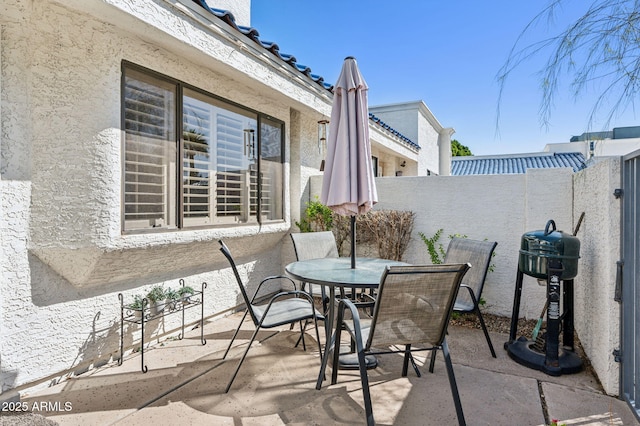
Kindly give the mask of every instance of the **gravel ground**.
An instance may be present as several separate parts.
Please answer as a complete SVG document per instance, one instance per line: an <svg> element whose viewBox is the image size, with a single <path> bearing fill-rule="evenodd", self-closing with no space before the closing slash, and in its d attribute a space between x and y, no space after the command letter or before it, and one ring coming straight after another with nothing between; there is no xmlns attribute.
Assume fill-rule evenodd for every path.
<svg viewBox="0 0 640 426"><path fill-rule="evenodd" d="M489 331L509 334L510 332L511 318L485 313L483 313L483 318ZM452 316L450 324L473 328L480 329L480 323L475 313L469 313L465 314L459 314ZM518 336L523 335L531 338L537 320L531 320L519 319L517 331Z"/></svg>
<svg viewBox="0 0 640 426"><path fill-rule="evenodd" d="M54 426L59 424L52 420L46 418L41 415L33 413L25 412L23 413L17 412L13 413L3 413L0 416L0 426Z"/></svg>
<svg viewBox="0 0 640 426"><path fill-rule="evenodd" d="M510 334L511 318L483 313L483 318L487 327L490 332L494 332ZM481 329L479 321L475 313L469 313L465 314L459 314L452 317L450 324L466 327ZM532 320L519 319L516 338L523 336L532 339L533 331L537 322L536 318ZM575 335L574 350L583 360L586 369L592 372L595 378L597 376L591 366L589 359L585 354L577 335ZM541 333L545 333L545 328L546 322L542 322ZM560 339L563 337L561 333Z"/></svg>

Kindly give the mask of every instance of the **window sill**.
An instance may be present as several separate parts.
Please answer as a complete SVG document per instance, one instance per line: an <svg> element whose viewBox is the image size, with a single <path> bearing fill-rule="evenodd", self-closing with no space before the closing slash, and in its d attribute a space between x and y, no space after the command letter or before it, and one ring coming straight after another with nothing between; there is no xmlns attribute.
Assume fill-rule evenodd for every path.
<svg viewBox="0 0 640 426"><path fill-rule="evenodd" d="M32 253L76 287L85 288L126 283L135 280L170 280L217 269L225 266L224 259L219 253L217 240L222 239L245 239L247 244L239 244L238 256L251 256L269 249L280 243L283 237L289 230L289 223L279 222L261 226L251 225L229 228L207 229L158 233L128 234L114 238L105 245L87 245L86 242L77 245L35 246L29 247Z"/></svg>

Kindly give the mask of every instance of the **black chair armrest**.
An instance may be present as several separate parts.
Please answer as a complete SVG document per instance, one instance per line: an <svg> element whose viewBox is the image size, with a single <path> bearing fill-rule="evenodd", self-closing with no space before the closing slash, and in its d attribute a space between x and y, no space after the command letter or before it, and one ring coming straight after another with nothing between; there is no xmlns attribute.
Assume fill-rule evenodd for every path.
<svg viewBox="0 0 640 426"><path fill-rule="evenodd" d="M463 284L460 285L461 289L463 287L467 289L474 305L476 308L478 305L478 301L473 290L470 286Z"/></svg>
<svg viewBox="0 0 640 426"><path fill-rule="evenodd" d="M282 276L278 275L280 276L273 276L267 277L260 282L257 287L251 299L251 303L253 303L257 296L262 286L266 283L273 280L285 280L289 281L293 285L294 291L300 291L297 288L296 283L290 278L286 276Z"/></svg>

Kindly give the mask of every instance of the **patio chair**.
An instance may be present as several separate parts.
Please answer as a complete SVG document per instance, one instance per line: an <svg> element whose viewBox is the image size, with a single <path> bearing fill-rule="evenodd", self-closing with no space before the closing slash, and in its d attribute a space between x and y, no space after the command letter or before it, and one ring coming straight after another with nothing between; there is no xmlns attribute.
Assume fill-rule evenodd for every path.
<svg viewBox="0 0 640 426"><path fill-rule="evenodd" d="M334 234L330 231L324 231L320 232L290 233L294 248L297 260L306 260L320 258L335 258L339 257L338 251ZM308 284L308 292L313 296L315 290L319 290L325 314L327 311L328 298L325 286L321 286L312 284ZM307 283L302 283L302 289L305 290Z"/></svg>
<svg viewBox="0 0 640 426"><path fill-rule="evenodd" d="M323 231L319 232L290 233L292 239L297 260L306 260L320 258L337 258L339 255L334 234L330 231ZM340 287L340 297L349 297L355 301L357 306L363 308L372 308L374 299L372 295L362 292L359 296L355 290L350 294L346 294L344 289ZM324 314L328 313L328 303L329 299L326 287L307 283L302 283L304 289L308 288L308 292L313 296L315 291L320 291Z"/></svg>
<svg viewBox="0 0 640 426"><path fill-rule="evenodd" d="M465 275L461 285L461 290L458 294L453 310L454 312L465 313L475 312L478 318L491 353L492 357L496 358L496 354L479 307L485 281L490 265L493 254L498 242L481 241L455 237L450 242L444 259L444 263L460 263L465 262L472 265L472 269ZM431 357L430 372L433 372L436 354L432 352Z"/></svg>
<svg viewBox="0 0 640 426"><path fill-rule="evenodd" d="M451 390L459 424L466 425L446 339L446 330L462 278L471 265L465 264L442 264L422 266L393 266L386 269L381 279L372 319L361 318L357 307L348 299L341 299L338 309L338 323L328 348L334 348L333 355L332 384L337 383L339 351L333 347L339 344L343 325L356 343L367 424L373 426L374 420L368 380L365 356L393 353L404 353L402 376L406 376L411 353L415 351L435 350L439 349L443 351ZM326 349L316 387L320 390L329 357L330 350ZM348 309L353 319L348 319L345 313Z"/></svg>
<svg viewBox="0 0 640 426"><path fill-rule="evenodd" d="M250 348L260 329L267 329L289 324L299 323L303 346L305 350L304 335L307 320L313 319L320 356L322 357L322 352L317 321L325 319L322 315L316 312L312 298L308 293L295 289L295 283L290 278L282 276L273 276L262 279L250 300L230 251L224 242L220 240L220 250L229 261L239 287L246 306L245 312L223 356L225 359L248 313L255 326L255 330L224 392L228 392L240 369ZM282 279L290 281L294 287L293 291L281 291L271 297L266 304L258 305L254 302L263 284L276 279Z"/></svg>

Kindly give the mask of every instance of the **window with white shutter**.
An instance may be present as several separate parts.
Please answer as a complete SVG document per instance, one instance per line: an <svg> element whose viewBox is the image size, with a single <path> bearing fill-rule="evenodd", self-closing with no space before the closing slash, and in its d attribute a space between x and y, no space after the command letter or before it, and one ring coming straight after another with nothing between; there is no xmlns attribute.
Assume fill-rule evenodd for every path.
<svg viewBox="0 0 640 426"><path fill-rule="evenodd" d="M133 65L124 65L123 99L125 140L124 145L124 231L131 231L241 224L283 220L283 126L282 122L185 85L177 81L145 71Z"/></svg>

